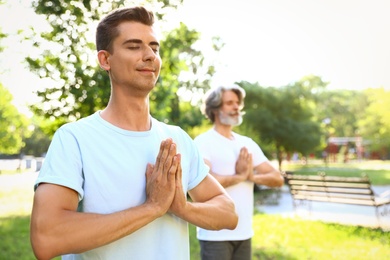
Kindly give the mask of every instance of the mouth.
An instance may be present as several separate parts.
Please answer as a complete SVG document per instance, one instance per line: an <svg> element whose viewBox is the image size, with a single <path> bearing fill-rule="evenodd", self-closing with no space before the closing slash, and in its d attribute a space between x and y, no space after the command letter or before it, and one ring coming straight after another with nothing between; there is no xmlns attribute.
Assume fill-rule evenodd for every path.
<svg viewBox="0 0 390 260"><path fill-rule="evenodd" d="M154 73L156 70L153 68L141 68L137 69L137 71L144 72L150 72Z"/></svg>
<svg viewBox="0 0 390 260"><path fill-rule="evenodd" d="M243 111L239 112L232 112L228 113L229 116L233 116L238 117L236 116L241 116L245 115L245 112Z"/></svg>

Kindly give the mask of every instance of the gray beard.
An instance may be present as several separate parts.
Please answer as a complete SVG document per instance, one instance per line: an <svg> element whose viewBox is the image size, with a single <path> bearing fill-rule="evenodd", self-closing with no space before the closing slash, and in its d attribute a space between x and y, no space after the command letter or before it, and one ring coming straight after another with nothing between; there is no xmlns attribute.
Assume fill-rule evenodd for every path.
<svg viewBox="0 0 390 260"><path fill-rule="evenodd" d="M238 117L234 117L229 115L230 114L226 114L221 111L219 111L219 114L218 114L220 122L223 124L233 126L237 126L241 124L243 120L242 115L244 114L240 113L239 113Z"/></svg>

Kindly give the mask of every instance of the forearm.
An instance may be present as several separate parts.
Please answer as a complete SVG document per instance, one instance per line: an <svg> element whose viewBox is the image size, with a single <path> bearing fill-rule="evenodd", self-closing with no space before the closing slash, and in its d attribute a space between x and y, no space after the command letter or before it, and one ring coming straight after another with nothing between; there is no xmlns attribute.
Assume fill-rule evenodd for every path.
<svg viewBox="0 0 390 260"><path fill-rule="evenodd" d="M283 185L284 181L284 180L282 176L279 171L273 171L264 174L258 173L252 175L252 179L250 180L259 185L264 185L270 187L280 187Z"/></svg>
<svg viewBox="0 0 390 260"><path fill-rule="evenodd" d="M179 217L183 219L192 224L205 229L212 230L230 229L231 230L235 228L238 221L238 217L235 211L235 207L233 201L225 194L220 194L205 202L187 202L185 211Z"/></svg>
<svg viewBox="0 0 390 260"><path fill-rule="evenodd" d="M31 226L31 239L34 251L38 259L50 259L56 256L71 253L80 253L86 251L108 244L134 232L157 218L156 210L149 206L144 205L111 214L102 215L102 214L83 213L67 210L60 210L56 212L48 212L44 215L36 216L33 211Z"/></svg>
<svg viewBox="0 0 390 260"><path fill-rule="evenodd" d="M247 179L243 176L238 174L230 175L221 175L214 173L212 173L212 175L224 188L235 185L236 184L244 181Z"/></svg>

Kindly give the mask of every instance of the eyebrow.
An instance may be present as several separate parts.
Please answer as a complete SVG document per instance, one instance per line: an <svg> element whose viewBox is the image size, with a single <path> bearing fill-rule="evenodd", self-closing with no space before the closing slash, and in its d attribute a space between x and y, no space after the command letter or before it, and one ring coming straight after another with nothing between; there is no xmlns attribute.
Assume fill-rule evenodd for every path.
<svg viewBox="0 0 390 260"><path fill-rule="evenodd" d="M142 42L142 40L138 39L131 39L124 41L122 45L124 45L130 43L134 43L141 44ZM149 43L149 45L160 46L160 44L158 42L154 41L153 41Z"/></svg>

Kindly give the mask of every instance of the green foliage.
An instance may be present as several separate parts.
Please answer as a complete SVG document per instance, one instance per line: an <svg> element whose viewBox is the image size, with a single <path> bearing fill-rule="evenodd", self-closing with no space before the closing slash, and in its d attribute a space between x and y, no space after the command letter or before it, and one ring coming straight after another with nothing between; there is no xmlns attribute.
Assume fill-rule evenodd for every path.
<svg viewBox="0 0 390 260"><path fill-rule="evenodd" d="M279 88L269 87L265 88L258 85L245 82L238 83L246 90L247 94L245 101L245 108L246 112L243 129L252 133L252 137L266 144L271 144L274 146L278 156L279 166L281 166L283 152L289 153L296 152L306 155L314 151L319 147L321 138L321 129L320 124L316 119L313 112L315 108L315 94L316 90L324 88L326 84L322 82L320 78L312 76L303 79L294 84Z"/></svg>
<svg viewBox="0 0 390 260"><path fill-rule="evenodd" d="M167 123L178 124L181 117L180 112L180 99L178 93L179 89L183 87L183 82L179 81L180 74L184 71L189 71L193 67L202 66L201 61L200 52L192 48L193 44L199 39L199 33L193 30L189 30L187 26L181 23L179 28L177 28L166 34L164 39L161 43L160 55L162 59L162 68L158 82L155 88L150 94L151 106L151 112L153 116ZM197 60L197 56L200 60L200 64L195 64L192 60Z"/></svg>
<svg viewBox="0 0 390 260"><path fill-rule="evenodd" d="M49 121L35 116L31 120L30 129L31 127L31 135L24 139L25 145L22 149L21 152L26 155L31 155L36 157L40 157L44 155L47 151L51 141L52 140L48 137L51 136L51 131L50 133L51 128L49 128L49 132L45 132L45 125L48 124L51 126L51 122L47 122Z"/></svg>
<svg viewBox="0 0 390 260"><path fill-rule="evenodd" d="M23 136L28 135L27 128L27 120L17 109L12 103L13 98L10 92L0 83L0 147L0 153L9 154L17 154L24 145L23 140Z"/></svg>
<svg viewBox="0 0 390 260"><path fill-rule="evenodd" d="M41 102L30 106L33 112L52 120L52 133L63 123L76 120L86 115L91 114L105 106L108 102L110 90L109 80L105 72L100 69L95 60L91 62L91 57L95 57L94 43L91 36L92 25L100 16L104 9L103 3L96 1L86 1L80 2L62 0L57 1L36 1L32 4L37 14L45 15L52 28L51 31L43 33L39 36L35 34L35 47L42 48L42 54L36 57L26 57L31 71L35 72L42 78L51 78L56 84L50 88L38 91L37 95L41 98ZM118 6L120 2L113 2L112 6Z"/></svg>
<svg viewBox="0 0 390 260"><path fill-rule="evenodd" d="M1 44L1 39L7 37L7 34L3 33L1 27L0 28L0 42ZM4 48L0 43L0 51L1 53L4 49Z"/></svg>
<svg viewBox="0 0 390 260"><path fill-rule="evenodd" d="M315 112L317 117L321 121L329 117L330 122L327 126L327 130L331 136L344 137L353 137L359 134L358 118L363 118L366 106L367 106L367 99L364 93L365 92L352 90L331 90L317 94L317 108Z"/></svg>
<svg viewBox="0 0 390 260"><path fill-rule="evenodd" d="M390 91L383 88L377 89L367 89L364 93L367 95L368 103L365 110L365 116L359 118L359 124L362 136L371 141L369 144L372 150L379 150L381 154L381 157L385 159L388 156L390 144Z"/></svg>
<svg viewBox="0 0 390 260"><path fill-rule="evenodd" d="M32 105L31 109L35 114L44 116L52 121L50 135L62 124L79 119L105 107L108 102L110 94L110 85L108 75L99 68L95 60L91 61L91 57L95 57L94 43L90 36L102 14L118 7L129 5L130 1L84 1L80 2L63 0L51 1L36 0L33 5L37 14L45 15L53 30L39 35L34 35L35 47L42 48L42 55L27 58L30 69L43 78L50 78L57 83L50 88L36 92L41 99L40 103ZM182 99L179 94L180 92L201 93L208 87L210 78L214 72L214 67L205 65L203 54L192 46L199 40L199 33L193 30L189 30L183 23L177 28L165 34L165 38L161 42L162 69L159 80L155 89L150 95L151 103L151 112L153 116L167 123L178 124L185 128L189 128L199 121L199 115L186 105L181 105ZM157 18L163 22L165 14L172 12L183 0L147 1L159 8L155 10ZM221 48L222 44L215 38L213 44L215 49ZM187 74L185 80L181 79L183 73ZM50 48L44 47L48 42ZM196 116L190 120L190 115Z"/></svg>

